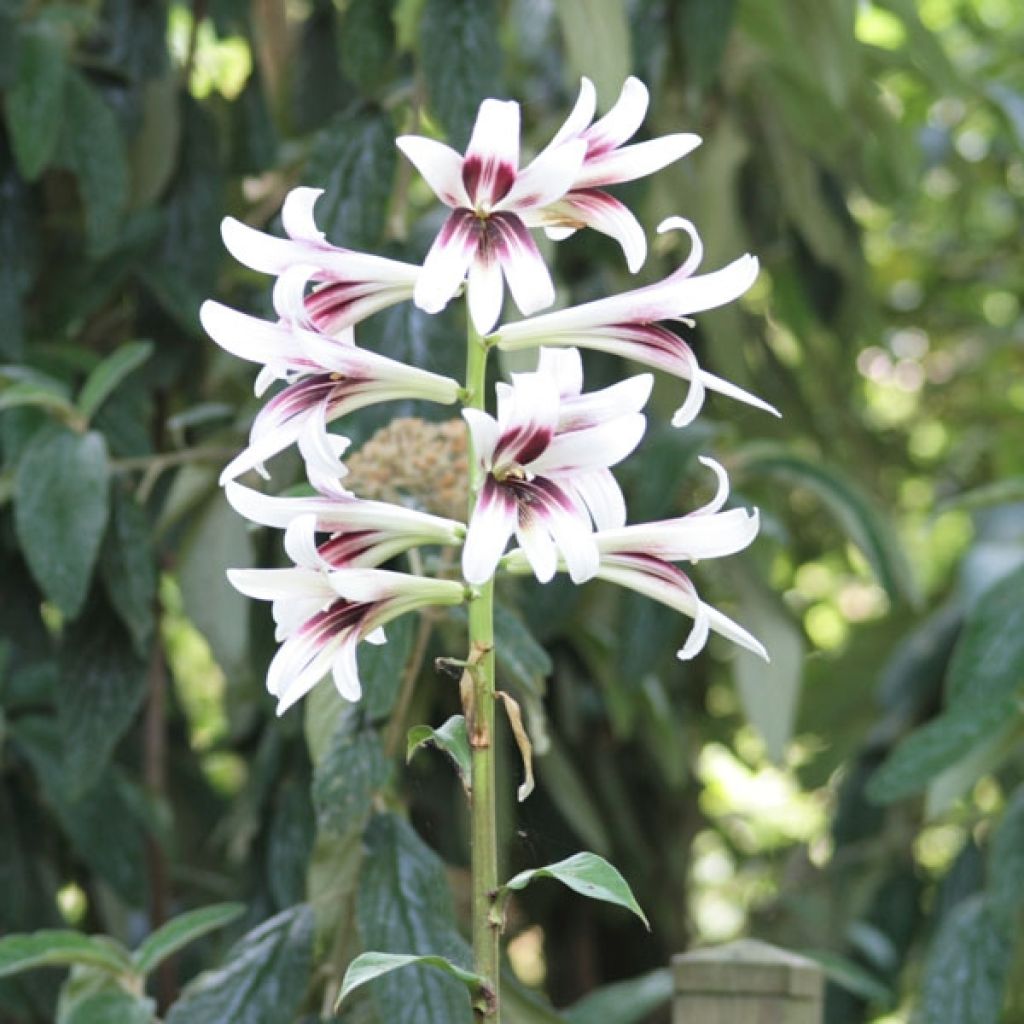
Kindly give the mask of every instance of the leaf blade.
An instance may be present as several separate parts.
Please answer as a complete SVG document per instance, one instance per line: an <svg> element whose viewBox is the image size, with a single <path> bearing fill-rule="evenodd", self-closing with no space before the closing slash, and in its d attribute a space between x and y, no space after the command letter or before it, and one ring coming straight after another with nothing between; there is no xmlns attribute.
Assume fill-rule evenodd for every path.
<svg viewBox="0 0 1024 1024"><path fill-rule="evenodd" d="M245 904L230 902L201 908L179 915L156 930L144 940L134 952L132 958L137 971L144 975L185 946L214 930L221 928L238 918L245 910Z"/></svg>

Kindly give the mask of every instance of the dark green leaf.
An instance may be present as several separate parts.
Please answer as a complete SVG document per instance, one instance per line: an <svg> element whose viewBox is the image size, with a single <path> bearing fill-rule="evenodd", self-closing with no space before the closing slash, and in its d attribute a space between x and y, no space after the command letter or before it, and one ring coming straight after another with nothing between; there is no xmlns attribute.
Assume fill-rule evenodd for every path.
<svg viewBox="0 0 1024 1024"><path fill-rule="evenodd" d="M521 872L508 881L501 889L515 891L522 890L537 878L550 878L559 881L574 891L593 899L611 903L628 909L638 916L649 929L649 922L634 897L626 881L615 867L601 857L589 852L582 852L554 864Z"/></svg>
<svg viewBox="0 0 1024 1024"><path fill-rule="evenodd" d="M430 110L447 134L449 142L457 149L463 149L468 141L479 105L485 98L502 96L501 79L502 56L497 31L499 16L495 0L427 0L421 21L420 40L420 63L426 82Z"/></svg>
<svg viewBox="0 0 1024 1024"><path fill-rule="evenodd" d="M127 635L101 602L92 602L86 614L69 629L63 641L60 660L61 676L58 718L62 734L67 780L67 796L72 801L94 786L103 773L118 741L131 724L146 692L147 662L136 654Z"/></svg>
<svg viewBox="0 0 1024 1024"><path fill-rule="evenodd" d="M166 1018L168 1024L272 1024L292 1019L305 993L312 961L313 917L311 909L304 904L281 913L247 934L231 949L221 967L203 972L186 987Z"/></svg>
<svg viewBox="0 0 1024 1024"><path fill-rule="evenodd" d="M153 1000L132 994L121 989L111 989L90 994L75 1002L73 1008L61 1014L58 1024L128 1024L152 1024L155 1019L156 1004Z"/></svg>
<svg viewBox="0 0 1024 1024"><path fill-rule="evenodd" d="M312 794L320 833L342 836L361 826L370 811L374 794L387 780L388 767L377 732L366 730L353 732L349 721L343 719L336 729L322 758L315 766Z"/></svg>
<svg viewBox="0 0 1024 1024"><path fill-rule="evenodd" d="M736 0L717 0L713 3L707 3L702 0L685 0L677 13L679 36L686 62L687 78L701 91L706 90L715 80L732 27L736 11Z"/></svg>
<svg viewBox="0 0 1024 1024"><path fill-rule="evenodd" d="M82 75L70 74L66 82L66 113L63 132L62 159L75 174L85 211L85 225L89 251L96 256L103 256L114 247L128 194L128 178L124 144L115 115L98 91Z"/></svg>
<svg viewBox="0 0 1024 1024"><path fill-rule="evenodd" d="M168 186L175 170L181 133L181 122L179 96L180 80L176 73L157 78L149 78L143 86L141 124L131 141L128 157L131 173L131 187L130 202L133 208L146 206L156 201Z"/></svg>
<svg viewBox="0 0 1024 1024"><path fill-rule="evenodd" d="M1024 905L1024 805L1024 785L1019 785L1006 807L991 842L988 863L988 887L993 913L1010 924Z"/></svg>
<svg viewBox="0 0 1024 1024"><path fill-rule="evenodd" d="M416 631L416 616L404 616L387 626L387 643L382 645L361 644L357 652L358 668L364 691L362 705L368 718L373 721L383 720L390 714L398 695L406 668L409 661Z"/></svg>
<svg viewBox="0 0 1024 1024"><path fill-rule="evenodd" d="M918 1004L913 1020L918 1024L1000 1024L1003 991L1012 951L1011 936L1000 925L984 895L976 895L960 903L947 918L935 939L926 964Z"/></svg>
<svg viewBox="0 0 1024 1024"><path fill-rule="evenodd" d="M640 977L604 986L575 1003L564 1013L568 1024L639 1024L653 1013L669 1003L673 993L673 980L669 969L658 969Z"/></svg>
<svg viewBox="0 0 1024 1024"><path fill-rule="evenodd" d="M393 971L410 966L426 966L446 973L466 986L472 996L476 995L484 984L483 978L452 963L445 958L433 955L393 954L370 952L359 955L353 960L347 969L340 994L336 1003L336 1007L354 990Z"/></svg>
<svg viewBox="0 0 1024 1024"><path fill-rule="evenodd" d="M498 677L502 684L520 688L525 691L543 692L545 678L551 674L553 666L549 655L533 636L519 615L499 602L496 607L494 622L497 669Z"/></svg>
<svg viewBox="0 0 1024 1024"><path fill-rule="evenodd" d="M282 909L306 898L309 860L314 846L316 826L307 779L304 774L301 778L290 777L279 787L274 799L273 813L269 825L266 874L267 884L276 908Z"/></svg>
<svg viewBox="0 0 1024 1024"><path fill-rule="evenodd" d="M449 718L438 730L426 725L418 725L409 730L407 738L407 761L411 761L413 755L421 747L427 744L432 744L449 755L455 766L463 786L468 792L471 784L471 751L464 716L456 715Z"/></svg>
<svg viewBox="0 0 1024 1024"><path fill-rule="evenodd" d="M128 952L112 940L102 936L88 936L72 931L45 930L26 935L12 935L0 939L0 977L39 967L85 965L100 968L115 975L129 974L133 968Z"/></svg>
<svg viewBox="0 0 1024 1024"><path fill-rule="evenodd" d="M631 69L631 40L625 0L604 0L598 16L589 0L561 0L556 6L571 74L570 80L576 82L584 74L593 81L597 93L599 110L607 110L614 103Z"/></svg>
<svg viewBox="0 0 1024 1024"><path fill-rule="evenodd" d="M132 958L136 969L140 974L148 974L158 965L187 945L212 931L219 929L238 918L246 910L243 903L225 903L205 907L182 914L167 923L147 937L135 951Z"/></svg>
<svg viewBox="0 0 1024 1024"><path fill-rule="evenodd" d="M384 232L397 160L393 126L387 114L374 111L350 111L335 117L317 137L311 152L306 174L309 184L322 186L326 193L316 204L317 223L334 243L350 248L371 249L379 245Z"/></svg>
<svg viewBox="0 0 1024 1024"><path fill-rule="evenodd" d="M55 35L39 25L26 27L18 36L17 59L14 84L5 94L6 121L15 158L22 175L29 180L34 180L47 166L55 154L64 116L66 64L63 44Z"/></svg>
<svg viewBox="0 0 1024 1024"><path fill-rule="evenodd" d="M88 376L78 396L77 403L80 413L86 420L90 419L109 396L130 374L148 360L153 352L153 346L150 341L124 343L102 360Z"/></svg>
<svg viewBox="0 0 1024 1024"><path fill-rule="evenodd" d="M342 70L366 95L373 95L392 77L396 43L393 16L394 0L352 0L347 7L341 24L339 46Z"/></svg>
<svg viewBox="0 0 1024 1024"><path fill-rule="evenodd" d="M130 631L136 652L141 656L146 655L153 635L157 574L148 520L142 507L123 487L115 486L112 491L112 502L110 524L100 552L99 571L107 596L118 615Z"/></svg>
<svg viewBox="0 0 1024 1024"><path fill-rule="evenodd" d="M455 927L447 879L441 862L405 821L391 814L372 819L366 834L367 855L361 875L357 903L357 919L362 946L392 952L442 956L463 967L468 964L469 952ZM429 969L413 968L398 977L386 976L371 984L373 999L381 1018L391 1024L469 1024L471 1010L461 983Z"/></svg>
<svg viewBox="0 0 1024 1024"><path fill-rule="evenodd" d="M21 357L24 348L22 307L22 296L35 277L38 231L33 219L28 187L11 161L0 154L0 325L0 357L16 359Z"/></svg>
<svg viewBox="0 0 1024 1024"><path fill-rule="evenodd" d="M79 435L64 431L46 431L37 436L20 461L15 478L15 526L30 569L43 591L70 618L75 617L83 605L108 518L108 459L105 440L96 432Z"/></svg>

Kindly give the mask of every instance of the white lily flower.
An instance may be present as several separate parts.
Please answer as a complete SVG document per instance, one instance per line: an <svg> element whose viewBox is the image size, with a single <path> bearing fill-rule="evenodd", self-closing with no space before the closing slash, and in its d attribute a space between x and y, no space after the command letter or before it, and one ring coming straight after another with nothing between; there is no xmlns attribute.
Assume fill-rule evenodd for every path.
<svg viewBox="0 0 1024 1024"><path fill-rule="evenodd" d="M290 381L255 417L250 436L250 445L226 467L221 476L221 483L251 469L261 467L263 462L300 439L312 421L326 423L365 406L391 400L418 399L450 405L459 395L459 382L356 347L349 332L342 338L332 338L284 321L276 324L253 317L209 300L199 310L203 326L214 341L234 355L265 365L257 381L258 393L275 377Z"/></svg>
<svg viewBox="0 0 1024 1024"><path fill-rule="evenodd" d="M592 577L598 570L599 556L592 532L592 522L600 528L620 527L625 521L625 506L620 489L609 469L636 449L646 426L640 411L649 396L653 380L646 374L591 395L581 395L582 373L578 351L542 352L538 371L513 375L511 386L498 384L498 418L476 409L463 410L472 435L475 453L486 474L467 532L463 553L463 572L467 582L481 584L491 577L511 535L515 534L538 580L550 581L561 557L576 583Z"/></svg>
<svg viewBox="0 0 1024 1024"><path fill-rule="evenodd" d="M627 78L616 104L600 119L593 123L596 107L596 92L592 82L583 76L579 97L571 114L549 145L549 149L578 139L586 143L586 156L570 190L550 204L527 211L523 217L528 226L544 226L549 237L558 240L571 236L578 228L590 227L614 238L622 247L630 271L637 272L646 260L646 237L636 218L625 205L605 191L602 186L630 181L656 172L693 151L702 141L699 136L688 133L673 134L629 146L624 145L638 130L648 110L649 94L643 83L634 77Z"/></svg>
<svg viewBox="0 0 1024 1024"><path fill-rule="evenodd" d="M272 601L278 640L283 642L268 669L267 688L278 700L277 714L281 714L304 696L330 671L339 694L348 701L358 700L362 693L356 654L359 642L384 643L382 626L406 612L430 605L459 605L465 600L465 586L455 581L424 578L377 569L349 568L328 572L302 565L284 569L228 570L228 579L237 590L252 598Z"/></svg>
<svg viewBox="0 0 1024 1024"><path fill-rule="evenodd" d="M282 222L288 238L284 239L261 232L232 217L223 219L221 231L225 245L238 261L260 272L281 276L286 286L275 289L275 306L282 317L329 334L341 332L374 313L411 297L420 271L418 266L377 256L344 249L330 244L316 225L313 209L323 189L300 187L289 192L282 207ZM313 290L306 295L307 285L313 282Z"/></svg>
<svg viewBox="0 0 1024 1024"><path fill-rule="evenodd" d="M718 478L718 490L711 502L688 515L674 519L601 530L592 537L600 555L600 565L596 577L636 591L685 614L695 621L691 633L677 655L682 660L690 660L703 649L711 630L767 660L768 656L762 644L740 625L701 599L689 577L673 563L728 556L746 548L756 537L759 527L759 513L740 509L721 511L729 495L728 479L724 469L714 460L702 457L701 463L712 470ZM528 552L518 548L505 557L503 564L512 573L527 574L531 568Z"/></svg>
<svg viewBox="0 0 1024 1024"><path fill-rule="evenodd" d="M478 332L485 335L497 321L503 301L503 277L524 316L550 305L556 297L551 277L522 217L526 212L550 204L567 192L580 172L587 146L583 140L570 140L548 149L524 169L519 169L520 108L516 102L487 99L481 104L465 156L435 140L417 136L401 136L396 142L438 196L452 210L427 255L413 295L417 305L429 313L439 312L455 294L468 274L467 297L471 319Z"/></svg>
<svg viewBox="0 0 1024 1024"><path fill-rule="evenodd" d="M692 276L703 256L703 246L694 226L684 218L674 217L664 220L657 230L681 229L689 234L693 245L686 261L664 280L642 288L502 326L492 337L500 348L514 350L538 346L579 346L612 353L660 369L690 382L688 395L671 420L677 428L692 422L702 406L706 388L779 416L774 406L700 367L690 346L675 333L660 325L657 321L676 320L730 303L748 290L758 275L758 260L748 253L719 271Z"/></svg>

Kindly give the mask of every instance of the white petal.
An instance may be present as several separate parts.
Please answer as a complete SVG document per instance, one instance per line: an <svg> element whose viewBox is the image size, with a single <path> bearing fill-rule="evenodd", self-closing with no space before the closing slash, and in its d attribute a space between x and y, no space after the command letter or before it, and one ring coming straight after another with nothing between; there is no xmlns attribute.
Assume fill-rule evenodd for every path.
<svg viewBox="0 0 1024 1024"><path fill-rule="evenodd" d="M471 207L470 201L462 181L463 157L454 150L440 142L419 136L403 136L396 139L396 144L420 173L437 196L449 207Z"/></svg>
<svg viewBox="0 0 1024 1024"><path fill-rule="evenodd" d="M710 619L706 605L701 600L695 599L694 624L682 648L677 651L677 657L681 660L691 660L703 649L707 641L710 629Z"/></svg>
<svg viewBox="0 0 1024 1024"><path fill-rule="evenodd" d="M253 362L276 365L301 365L303 354L301 344L288 327L272 323L238 311L212 300L205 300L200 309L200 319L205 330L216 343L233 355Z"/></svg>
<svg viewBox="0 0 1024 1024"><path fill-rule="evenodd" d="M630 181L655 173L671 163L685 156L700 145L701 137L691 134L675 134L612 150L597 157L588 158L579 176L574 184L574 188L591 188Z"/></svg>
<svg viewBox="0 0 1024 1024"><path fill-rule="evenodd" d="M336 689L342 698L351 702L358 701L363 693L358 673L357 652L358 642L354 634L343 642L335 655L332 667L332 673Z"/></svg>
<svg viewBox="0 0 1024 1024"><path fill-rule="evenodd" d="M366 642L372 645L379 646L386 644L387 640L383 627L377 627L369 632L363 639Z"/></svg>
<svg viewBox="0 0 1024 1024"><path fill-rule="evenodd" d="M571 237L577 232L578 228L559 225L545 225L544 228L545 235L552 241L564 241ZM525 223L531 227L543 225L545 219L543 215L544 211L525 211L523 215ZM535 218L531 217L531 213L540 214Z"/></svg>
<svg viewBox="0 0 1024 1024"><path fill-rule="evenodd" d="M282 569L228 569L227 574L229 581L236 590L249 597L259 600L297 599L310 599L333 600L336 596L322 573L304 568L286 568Z"/></svg>
<svg viewBox="0 0 1024 1024"><path fill-rule="evenodd" d="M582 516L550 502L542 507L541 518L549 530L565 562L571 579L578 584L585 582L596 575L600 566L600 557L589 522Z"/></svg>
<svg viewBox="0 0 1024 1024"><path fill-rule="evenodd" d="M554 577L558 566L558 553L553 540L544 522L529 508L521 508L519 512L516 536L539 582L547 583Z"/></svg>
<svg viewBox="0 0 1024 1024"><path fill-rule="evenodd" d="M306 264L292 264L278 276L273 288L273 304L275 311L281 319L303 325L310 325L310 320L306 309L305 298L308 284L317 271L316 267Z"/></svg>
<svg viewBox="0 0 1024 1024"><path fill-rule="evenodd" d="M285 551L297 566L315 570L322 567L322 560L318 554L316 541L317 515L308 513L299 516L290 523L285 531L284 542Z"/></svg>
<svg viewBox="0 0 1024 1024"><path fill-rule="evenodd" d="M712 606L704 605L708 617L710 626L713 631L757 655L767 662L771 660L763 645L745 629L733 620Z"/></svg>
<svg viewBox="0 0 1024 1024"><path fill-rule="evenodd" d="M303 256L303 250L292 241L279 238L253 228L232 217L225 217L221 224L221 235L225 246L238 262L262 273L277 274Z"/></svg>
<svg viewBox="0 0 1024 1024"><path fill-rule="evenodd" d="M732 509L727 511L711 514L692 513L679 518L604 530L598 534L596 540L602 553L612 555L619 553L646 553L670 561L693 561L728 556L748 547L756 537L759 529L759 517L757 511L749 512L744 509Z"/></svg>
<svg viewBox="0 0 1024 1024"><path fill-rule="evenodd" d="M613 418L641 411L649 398L653 387L653 375L645 373L637 375L598 391L563 399L559 412L558 427L559 432L574 431L600 425Z"/></svg>
<svg viewBox="0 0 1024 1024"><path fill-rule="evenodd" d="M722 465L712 458L704 456L699 456L698 461L715 474L717 485L715 494L711 501L697 509L691 514L698 515L718 512L723 508L729 497L730 489L728 474Z"/></svg>
<svg viewBox="0 0 1024 1024"><path fill-rule="evenodd" d="M582 359L578 350L574 348L561 349L551 348L540 348L538 359L538 372L555 379L561 400L574 399L580 396L583 388L583 374ZM563 410L567 407L563 405Z"/></svg>
<svg viewBox="0 0 1024 1024"><path fill-rule="evenodd" d="M682 230L689 235L691 243L691 249L687 258L681 266L673 273L672 277L677 278L691 276L703 259L704 249L702 240L694 224L687 219L677 216L672 216L662 221L657 227L657 233L663 234L671 230Z"/></svg>
<svg viewBox="0 0 1024 1024"><path fill-rule="evenodd" d="M619 146L634 135L641 125L646 114L649 102L649 95L646 86L637 78L630 76L625 82L615 103L604 116L592 125L585 133L585 137L590 145L592 151L602 152Z"/></svg>
<svg viewBox="0 0 1024 1024"><path fill-rule="evenodd" d="M329 573L327 578L330 585L337 594L349 601L361 604L374 604L400 598L422 603L452 603L453 596L457 600L461 598L462 586L451 580L419 576L374 568L346 568Z"/></svg>
<svg viewBox="0 0 1024 1024"><path fill-rule="evenodd" d="M482 249L478 249L476 256L469 268L467 288L467 298L470 317L478 334L487 335L498 319L501 312L504 289L501 264L492 256L485 254Z"/></svg>
<svg viewBox="0 0 1024 1024"><path fill-rule="evenodd" d="M348 470L342 461L341 456L351 444L350 439L327 432L326 403L321 403L319 410L309 418L298 438L298 447L305 464L307 477L316 490L322 493L328 493L337 490L339 480L347 476Z"/></svg>
<svg viewBox="0 0 1024 1024"><path fill-rule="evenodd" d="M497 422L487 413L477 409L464 408L462 414L468 425L470 432L475 456L482 465L489 468L491 464L499 436L499 427Z"/></svg>
<svg viewBox="0 0 1024 1024"><path fill-rule="evenodd" d="M451 214L429 250L414 290L414 301L418 307L429 313L438 313L456 293L461 285L479 247L479 229L474 216L466 211L458 210Z"/></svg>
<svg viewBox="0 0 1024 1024"><path fill-rule="evenodd" d="M509 494L488 478L469 524L462 554L463 577L471 584L483 584L493 576L499 560L516 526L516 504Z"/></svg>
<svg viewBox="0 0 1024 1024"><path fill-rule="evenodd" d="M570 115L548 145L547 149L553 148L564 142L579 137L590 124L596 111L596 91L591 79L582 76L579 96Z"/></svg>
<svg viewBox="0 0 1024 1024"><path fill-rule="evenodd" d="M281 210L282 223L288 236L292 239L319 245L326 243L325 235L315 225L314 206L325 190L311 187L298 187L292 189L286 197Z"/></svg>
<svg viewBox="0 0 1024 1024"><path fill-rule="evenodd" d="M537 211L530 211L523 215L530 226L544 225L548 236L559 241L558 231L562 230L562 237L568 237L578 228L589 227L613 238L620 244L631 272L636 273L642 266L646 258L647 248L646 237L641 226L628 207L607 193L598 189L571 191L559 200Z"/></svg>
<svg viewBox="0 0 1024 1024"><path fill-rule="evenodd" d="M609 470L595 470L585 473L572 474L572 485L586 505L598 530L609 530L624 526L627 513L625 502L621 489Z"/></svg>
<svg viewBox="0 0 1024 1024"><path fill-rule="evenodd" d="M272 384L281 379L287 379L286 371L281 370L276 366L272 364L267 364L260 370L254 383L254 393L256 397L261 397Z"/></svg>
<svg viewBox="0 0 1024 1024"><path fill-rule="evenodd" d="M330 670L339 646L347 640L346 633L351 633L351 628L337 635L312 638L300 631L289 637L276 654L268 669L267 684L268 690L279 699L277 714L281 715L308 693Z"/></svg>
<svg viewBox="0 0 1024 1024"><path fill-rule="evenodd" d="M570 189L580 173L586 153L586 144L580 139L544 151L517 175L515 183L506 196L495 205L496 210L517 211L546 205L565 195Z"/></svg>
<svg viewBox="0 0 1024 1024"><path fill-rule="evenodd" d="M596 426L555 436L542 454L527 465L532 472L545 475L562 474L606 468L623 460L636 448L643 436L647 419L641 414L629 414Z"/></svg>
<svg viewBox="0 0 1024 1024"><path fill-rule="evenodd" d="M462 165L461 176L471 205L488 213L508 192L515 180L518 165L520 125L520 110L517 102L486 99L481 103Z"/></svg>
<svg viewBox="0 0 1024 1024"><path fill-rule="evenodd" d="M522 313L527 316L553 303L555 298L554 286L545 263L536 245L522 221L515 214L497 214L489 221L497 228L498 240L496 247L497 254L514 300Z"/></svg>
<svg viewBox="0 0 1024 1024"><path fill-rule="evenodd" d="M705 370L700 370L700 382L709 390L725 395L725 396L760 409L781 419L782 414L773 406L749 392L726 380L712 374ZM676 422L673 416L673 426L679 426Z"/></svg>

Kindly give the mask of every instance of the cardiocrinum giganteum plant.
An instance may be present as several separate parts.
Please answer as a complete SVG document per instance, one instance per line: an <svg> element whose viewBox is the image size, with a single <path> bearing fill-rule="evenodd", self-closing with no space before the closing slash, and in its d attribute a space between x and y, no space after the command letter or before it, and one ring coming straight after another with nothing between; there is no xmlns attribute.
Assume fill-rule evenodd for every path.
<svg viewBox="0 0 1024 1024"><path fill-rule="evenodd" d="M248 597L272 602L278 647L266 683L283 714L329 675L345 701L361 699L356 647L386 642L384 629L395 617L430 606L467 606L468 646L458 659L464 715L446 724L442 740L469 766L465 783L471 819L473 970L438 956L368 950L351 962L338 998L384 973L412 964L436 967L464 981L478 1020L499 1020L499 949L508 895L539 877L554 878L585 895L619 904L643 916L621 874L589 852L502 880L497 859L494 736L498 703L507 713L525 759L531 753L515 701L496 689L493 608L496 574L533 575L541 586L563 571L578 585L599 577L664 603L694 620L678 658L697 656L712 630L762 657L765 649L743 627L703 601L678 562L725 556L749 546L759 529L757 512L727 507L727 474L712 458L701 459L718 480L713 501L677 519L629 525L625 501L611 469L630 455L643 440L653 375L645 372L594 392L585 389L580 348L609 352L687 381L687 392L671 423L682 429L699 413L707 389L775 413L766 403L701 368L673 324L742 296L758 274L757 260L748 254L712 273L696 274L703 252L695 226L678 216L665 220L657 230L683 232L690 250L682 266L659 283L536 316L556 299L553 282L530 229L542 228L555 241L587 227L614 237L634 273L646 260L645 232L629 209L603 188L650 174L689 153L701 140L686 133L629 145L647 110L647 90L631 78L611 111L596 121L594 87L584 79L577 105L545 150L520 168L518 104L490 99L482 102L465 155L429 137L403 136L396 143L450 211L420 267L329 244L315 224L316 190L300 187L289 193L281 213L286 238L273 237L228 218L222 227L225 244L240 262L275 277L273 323L209 302L201 314L211 338L233 354L261 365L256 393L283 382L253 422L249 446L223 471L227 497L239 514L281 531L291 568L232 570L231 583ZM469 437L466 522L354 494L345 485L347 439L328 427L366 405L399 399L460 405ZM466 374L462 382L360 348L359 322L390 305L410 301L435 314L461 294L467 305ZM236 478L295 444L303 459L313 495L277 498L242 485ZM493 412L484 376L492 349L538 349L536 369L497 384ZM412 552L426 545L462 550L431 576ZM501 322L505 285L523 318Z"/></svg>

